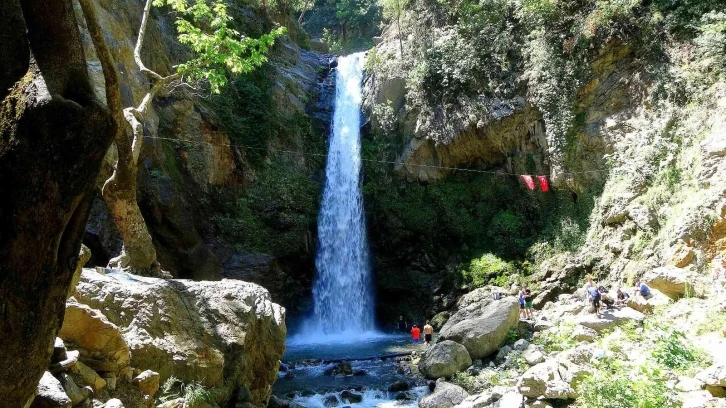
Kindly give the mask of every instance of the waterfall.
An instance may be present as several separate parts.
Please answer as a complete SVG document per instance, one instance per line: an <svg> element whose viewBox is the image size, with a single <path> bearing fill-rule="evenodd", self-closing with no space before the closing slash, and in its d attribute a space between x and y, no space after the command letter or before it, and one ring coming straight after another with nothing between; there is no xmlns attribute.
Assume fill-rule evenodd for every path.
<svg viewBox="0 0 726 408"><path fill-rule="evenodd" d="M326 178L318 224L319 245L316 260L317 274L313 289L314 313L313 329L319 334L334 335L349 332L361 333L374 330L374 316L370 266L361 189L361 178L360 109L362 97L362 71L364 52L339 58L336 76L336 91L332 129L326 166Z"/></svg>

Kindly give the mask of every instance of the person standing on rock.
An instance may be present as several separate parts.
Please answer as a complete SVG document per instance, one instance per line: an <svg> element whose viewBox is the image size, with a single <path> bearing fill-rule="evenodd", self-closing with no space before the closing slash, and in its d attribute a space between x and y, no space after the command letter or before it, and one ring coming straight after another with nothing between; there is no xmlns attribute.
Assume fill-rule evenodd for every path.
<svg viewBox="0 0 726 408"><path fill-rule="evenodd" d="M430 325L430 321L426 321L426 324L423 329L424 335L424 342L427 347L431 344L433 336L434 330L432 326Z"/></svg>
<svg viewBox="0 0 726 408"><path fill-rule="evenodd" d="M524 295L525 295L524 288L522 288L519 292L518 296L520 307L520 320L525 320L526 318L525 298Z"/></svg>
<svg viewBox="0 0 726 408"><path fill-rule="evenodd" d="M524 293L525 309L525 313L528 319L533 320L534 320L533 305L533 295L529 287L525 285Z"/></svg>
<svg viewBox="0 0 726 408"><path fill-rule="evenodd" d="M412 339L413 343L419 343L420 335L420 328L418 328L416 324L414 324L411 329Z"/></svg>
<svg viewBox="0 0 726 408"><path fill-rule="evenodd" d="M402 315L400 317L399 315L398 326L398 330L402 332L407 332L407 324Z"/></svg>
<svg viewBox="0 0 726 408"><path fill-rule="evenodd" d="M597 287L593 285L593 286L587 289L588 295L591 302L593 309L593 311L599 319L600 316L600 310L599 312L600 307L601 295Z"/></svg>

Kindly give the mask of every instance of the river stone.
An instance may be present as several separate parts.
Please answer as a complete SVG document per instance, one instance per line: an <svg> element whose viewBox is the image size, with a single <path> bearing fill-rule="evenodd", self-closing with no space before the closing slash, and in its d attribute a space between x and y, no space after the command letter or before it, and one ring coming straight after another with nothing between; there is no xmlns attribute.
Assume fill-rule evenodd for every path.
<svg viewBox="0 0 726 408"><path fill-rule="evenodd" d="M66 394L60 381L53 376L53 375L46 371L43 375L37 387L37 394L29 408L72 408L72 401Z"/></svg>
<svg viewBox="0 0 726 408"><path fill-rule="evenodd" d="M567 372L567 368L562 366L559 362L553 360L549 360L531 367L522 375L517 384L518 392L525 396L532 398L557 399L573 399L577 396L575 391L566 380L567 378L563 378L562 372Z"/></svg>
<svg viewBox="0 0 726 408"><path fill-rule="evenodd" d="M340 393L340 395L342 400L348 403L360 403L363 399L363 395L357 392L350 390L345 390Z"/></svg>
<svg viewBox="0 0 726 408"><path fill-rule="evenodd" d="M129 348L118 326L112 322L100 311L78 302L73 298L67 300L64 320L59 335L69 347L78 349L82 362L97 371L117 371L129 365L130 359Z"/></svg>
<svg viewBox="0 0 726 408"><path fill-rule="evenodd" d="M441 331L439 336L439 340L451 340L464 346L471 357L477 359L489 356L505 343L510 330L516 328L519 321L519 303L515 297L507 297L500 300L492 302L478 312L476 316L453 324L452 321L456 315L451 318ZM467 315L471 315L472 311L467 311Z"/></svg>
<svg viewBox="0 0 726 408"><path fill-rule="evenodd" d="M582 325L578 325L574 330L572 335L575 341L580 342L593 342L597 336L597 332L593 329L586 327Z"/></svg>
<svg viewBox="0 0 726 408"><path fill-rule="evenodd" d="M410 385L407 382L398 380L400 381L396 381L389 386L388 391L391 392L397 392L406 391L410 389Z"/></svg>
<svg viewBox="0 0 726 408"><path fill-rule="evenodd" d="M165 280L118 273L103 275L84 270L77 288L78 301L93 308L102 310L110 322L120 327L131 352L132 366L152 370L160 374L161 383L173 375L185 383L200 381L202 386L214 389L219 402L223 405L235 394L245 395L245 400L257 406L264 406L269 399L272 385L276 380L280 360L284 351L286 332L284 308L272 302L268 291L256 284L233 280L211 281Z"/></svg>
<svg viewBox="0 0 726 408"><path fill-rule="evenodd" d="M123 404L119 399L114 398L107 401L103 408L125 408Z"/></svg>
<svg viewBox="0 0 726 408"><path fill-rule="evenodd" d="M651 288L652 295L646 299L646 298L640 295L630 296L625 304L629 307L643 313L652 313L655 308L672 303L672 299L668 297L655 288Z"/></svg>
<svg viewBox="0 0 726 408"><path fill-rule="evenodd" d="M468 367L472 365L472 361L466 348L462 345L449 340L445 340L437 343L426 351L423 355L418 365L419 370L425 377L434 379L442 377L449 377L460 371L464 370Z"/></svg>
<svg viewBox="0 0 726 408"><path fill-rule="evenodd" d="M72 406L76 407L78 405L92 394L92 390L88 387L84 387L82 388L77 385L71 377L71 376L65 373L61 373L57 378L61 384L66 394L71 400Z"/></svg>
<svg viewBox="0 0 726 408"><path fill-rule="evenodd" d="M447 382L440 381L442 382L437 382L436 387L432 393L419 400L418 405L419 408L450 408L459 404L470 395L461 387Z"/></svg>

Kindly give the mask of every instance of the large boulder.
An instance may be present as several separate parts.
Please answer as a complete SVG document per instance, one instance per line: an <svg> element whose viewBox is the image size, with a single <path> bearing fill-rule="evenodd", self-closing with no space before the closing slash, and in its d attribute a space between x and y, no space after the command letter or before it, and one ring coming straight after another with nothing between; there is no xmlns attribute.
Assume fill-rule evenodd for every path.
<svg viewBox="0 0 726 408"><path fill-rule="evenodd" d="M471 358L476 359L487 357L494 352L505 343L509 331L517 327L519 320L519 304L516 298L508 297L490 303L486 306L475 311L468 308L465 311L467 318L461 320L458 316L461 312L454 314L442 329L439 336L439 340L451 340L463 345L468 351Z"/></svg>
<svg viewBox="0 0 726 408"><path fill-rule="evenodd" d="M46 371L43 375L37 387L37 394L29 408L71 408L72 404L71 399L67 396L63 387L59 380L54 377L53 375Z"/></svg>
<svg viewBox="0 0 726 408"><path fill-rule="evenodd" d="M702 296L706 294L708 289L708 285L702 281L702 278L687 270L674 266L666 266L657 268L645 274L642 280L651 288L658 290L671 299L676 300L686 295L694 295Z"/></svg>
<svg viewBox="0 0 726 408"><path fill-rule="evenodd" d="M130 364L129 348L118 326L107 319L101 311L79 303L73 297L67 301L64 320L59 335L69 347L76 349L80 352L82 362L96 371L117 372Z"/></svg>
<svg viewBox="0 0 726 408"><path fill-rule="evenodd" d="M79 302L104 311L109 321L120 327L131 352L131 366L158 372L162 383L172 375L185 382L200 382L202 386L213 389L218 402L234 401L256 407L265 406L277 375L280 359L284 351L286 332L284 308L272 302L268 291L255 284L235 280L207 281L167 280L116 273L102 275L85 269L76 290Z"/></svg>
<svg viewBox="0 0 726 408"><path fill-rule="evenodd" d="M430 394L419 400L418 404L419 408L451 408L463 402L469 395L462 387L449 383L440 381L442 382L437 382L435 390Z"/></svg>
<svg viewBox="0 0 726 408"><path fill-rule="evenodd" d="M466 348L463 345L447 340L439 342L425 352L421 358L418 366L419 370L425 377L434 379L442 377L449 377L460 371L465 369L472 365L472 360Z"/></svg>
<svg viewBox="0 0 726 408"><path fill-rule="evenodd" d="M697 379L704 383L708 386L717 387L726 387L726 366L715 364L696 375L696 379Z"/></svg>
<svg viewBox="0 0 726 408"><path fill-rule="evenodd" d="M530 398L557 399L575 399L577 395L576 391L571 383L578 377L574 374L568 374L568 365L555 360L549 360L531 367L523 374L518 382L517 387L520 394Z"/></svg>
<svg viewBox="0 0 726 408"><path fill-rule="evenodd" d="M611 329L620 325L630 322L642 323L645 319L645 315L638 311L628 307L624 307L626 308L604 311L599 318L595 314L591 314L580 316L576 319L576 323L594 330L598 332L605 330Z"/></svg>
<svg viewBox="0 0 726 408"><path fill-rule="evenodd" d="M646 299L646 298L640 295L630 296L625 304L631 308L640 312L650 314L657 308L672 303L672 299L660 292L659 290L651 288L652 295Z"/></svg>
<svg viewBox="0 0 726 408"><path fill-rule="evenodd" d="M88 261L91 257L91 250L87 246L82 244L79 256L69 289L68 291L67 298L69 298L74 295L76 285L79 282L83 267Z"/></svg>

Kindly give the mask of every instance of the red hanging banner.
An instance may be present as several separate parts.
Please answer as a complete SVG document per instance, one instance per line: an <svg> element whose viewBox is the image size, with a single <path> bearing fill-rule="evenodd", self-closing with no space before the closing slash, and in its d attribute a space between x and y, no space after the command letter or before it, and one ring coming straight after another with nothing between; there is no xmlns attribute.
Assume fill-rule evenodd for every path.
<svg viewBox="0 0 726 408"><path fill-rule="evenodd" d="M548 181L547 176L537 176L538 181L542 192L546 192L549 191L549 185Z"/></svg>
<svg viewBox="0 0 726 408"><path fill-rule="evenodd" d="M532 176L530 175L523 175L521 176L523 181L529 190L534 190L535 186L535 184Z"/></svg>

